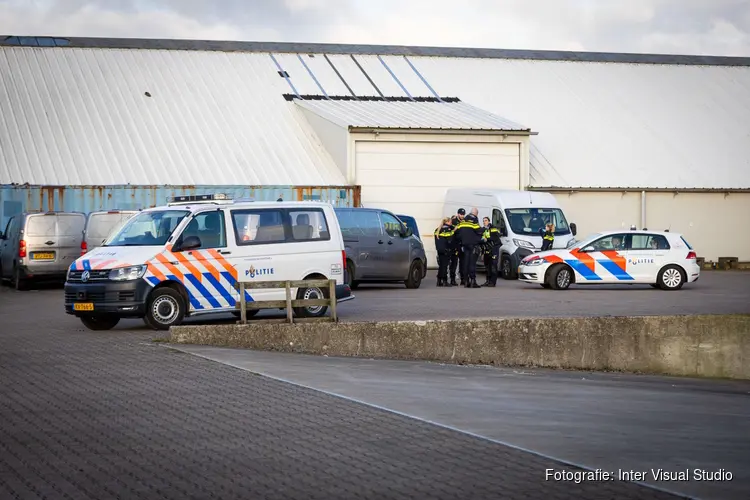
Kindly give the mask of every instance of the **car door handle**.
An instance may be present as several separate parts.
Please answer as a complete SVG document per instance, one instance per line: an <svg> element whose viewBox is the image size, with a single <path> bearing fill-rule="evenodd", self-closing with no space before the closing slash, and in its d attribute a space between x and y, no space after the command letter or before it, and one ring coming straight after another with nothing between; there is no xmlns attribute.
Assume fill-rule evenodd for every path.
<svg viewBox="0 0 750 500"><path fill-rule="evenodd" d="M388 241L388 245L392 245L394 243L392 241Z"/></svg>
<svg viewBox="0 0 750 500"><path fill-rule="evenodd" d="M384 242L381 240L378 241L379 244L383 244Z"/></svg>
<svg viewBox="0 0 750 500"><path fill-rule="evenodd" d="M231 251L221 250L219 250L219 253L225 255L231 254Z"/></svg>

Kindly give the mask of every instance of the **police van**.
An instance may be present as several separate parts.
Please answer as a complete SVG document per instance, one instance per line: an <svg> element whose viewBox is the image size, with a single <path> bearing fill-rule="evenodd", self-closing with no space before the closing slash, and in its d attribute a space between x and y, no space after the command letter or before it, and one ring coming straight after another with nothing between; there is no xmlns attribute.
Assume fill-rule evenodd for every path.
<svg viewBox="0 0 750 500"><path fill-rule="evenodd" d="M143 210L128 220L99 247L77 259L69 268L65 288L65 312L80 318L84 325L93 330L110 330L123 318L142 318L152 329L163 330L181 323L185 317L224 312L237 313L236 304L240 297L234 285L239 281L277 281L315 279L332 279L336 281L336 299L340 302L354 298L345 282L345 251L340 228L332 205L321 202L236 202L221 194L176 197L166 206ZM246 291L246 300L285 300L284 289L254 289ZM298 299L328 299L329 290L311 287L291 290ZM297 316L316 317L326 314L327 306L310 306L293 310Z"/></svg>

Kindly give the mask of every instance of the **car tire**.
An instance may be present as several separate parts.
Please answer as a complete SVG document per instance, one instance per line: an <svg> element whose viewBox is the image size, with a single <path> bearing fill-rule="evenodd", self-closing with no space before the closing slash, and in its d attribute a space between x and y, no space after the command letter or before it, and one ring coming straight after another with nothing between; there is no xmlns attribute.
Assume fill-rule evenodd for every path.
<svg viewBox="0 0 750 500"><path fill-rule="evenodd" d="M506 256L501 257L500 269L500 273L503 279L508 280L513 280L517 279L517 275L516 270L513 269L512 263L510 257Z"/></svg>
<svg viewBox="0 0 750 500"><path fill-rule="evenodd" d="M686 280L684 271L679 266L673 265L668 265L660 270L657 280L659 287L663 290L677 290L681 289Z"/></svg>
<svg viewBox="0 0 750 500"><path fill-rule="evenodd" d="M147 307L146 314L144 318L146 325L155 330L167 330L172 326L179 325L185 317L186 309L185 302L182 296L176 290L166 287L162 287L152 291L147 302Z"/></svg>
<svg viewBox="0 0 750 500"><path fill-rule="evenodd" d="M406 289L417 289L420 287L422 279L422 267L419 261L414 261L411 265L408 277L405 283Z"/></svg>
<svg viewBox="0 0 750 500"><path fill-rule="evenodd" d="M313 318L325 316L328 306L310 306L306 307L300 307L292 308L296 316L304 318ZM327 299L327 292L318 287L311 287L307 288L299 288L297 294L297 300L304 300Z"/></svg>
<svg viewBox="0 0 750 500"><path fill-rule="evenodd" d="M348 282L350 289L354 290L359 286L358 282L354 280L354 265L351 261L347 261L347 274Z"/></svg>
<svg viewBox="0 0 750 500"><path fill-rule="evenodd" d="M80 319L84 326L90 330L97 331L104 331L113 329L120 321L120 317L105 315L107 316L81 316Z"/></svg>
<svg viewBox="0 0 750 500"><path fill-rule="evenodd" d="M661 288L659 284L650 284L651 287L656 289L660 289Z"/></svg>
<svg viewBox="0 0 750 500"><path fill-rule="evenodd" d="M20 269L16 268L14 274L13 283L16 291L24 291L28 290L28 282L26 279L22 278L22 274Z"/></svg>
<svg viewBox="0 0 750 500"><path fill-rule="evenodd" d="M571 269L565 265L560 265L550 270L549 278L548 282L552 289L559 290L565 290L569 288L573 278Z"/></svg>
<svg viewBox="0 0 750 500"><path fill-rule="evenodd" d="M546 283L539 285L545 289L551 289L552 287L549 283Z"/></svg>

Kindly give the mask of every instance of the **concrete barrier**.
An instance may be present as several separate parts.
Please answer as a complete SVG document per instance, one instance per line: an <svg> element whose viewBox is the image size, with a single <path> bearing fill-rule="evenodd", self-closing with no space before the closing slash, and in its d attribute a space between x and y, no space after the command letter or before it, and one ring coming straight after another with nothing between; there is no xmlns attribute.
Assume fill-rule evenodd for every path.
<svg viewBox="0 0 750 500"><path fill-rule="evenodd" d="M176 343L236 347L260 350L375 358L436 361L467 364L481 364L645 373L669 375L750 379L750 315L688 315L676 316L549 318L518 318L474 320L428 321L343 322L332 324L270 324L183 326L171 328L169 342Z"/></svg>

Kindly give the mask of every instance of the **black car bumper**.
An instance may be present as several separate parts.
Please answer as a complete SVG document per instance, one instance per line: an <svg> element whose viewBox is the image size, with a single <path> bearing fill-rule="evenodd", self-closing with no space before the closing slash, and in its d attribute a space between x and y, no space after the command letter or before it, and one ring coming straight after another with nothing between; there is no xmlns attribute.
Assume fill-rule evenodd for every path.
<svg viewBox="0 0 750 500"><path fill-rule="evenodd" d="M66 282L64 290L65 294L65 313L78 316L115 315L119 317L141 317L145 315L147 297L152 288L145 280L139 279L125 282L115 282L111 281L95 283L74 283ZM77 311L74 304L82 304Z"/></svg>

